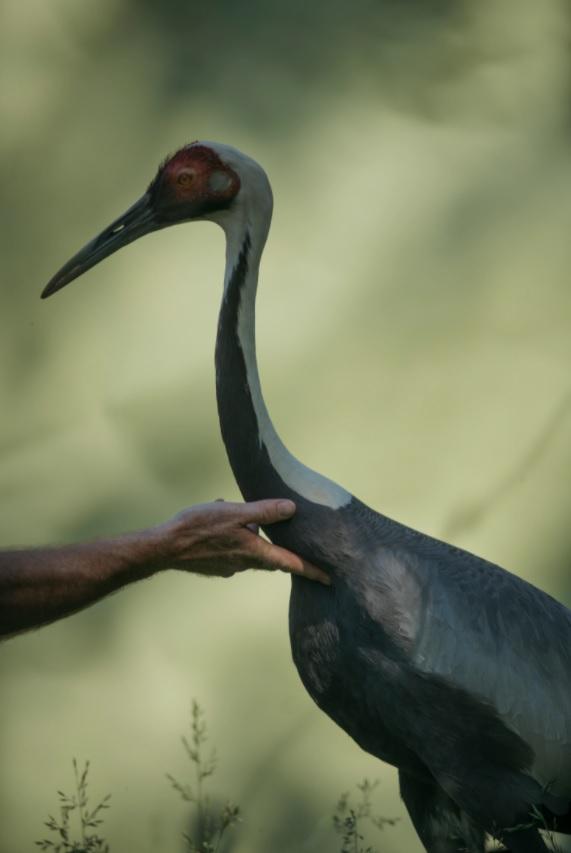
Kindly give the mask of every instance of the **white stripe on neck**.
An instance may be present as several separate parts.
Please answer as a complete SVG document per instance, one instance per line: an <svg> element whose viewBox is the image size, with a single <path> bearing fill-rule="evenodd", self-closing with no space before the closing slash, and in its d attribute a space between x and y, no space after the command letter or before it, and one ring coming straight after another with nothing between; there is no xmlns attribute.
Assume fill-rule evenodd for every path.
<svg viewBox="0 0 571 853"><path fill-rule="evenodd" d="M237 334L244 355L247 380L258 426L260 441L266 448L272 465L286 485L299 495L310 501L336 509L342 507L351 500L351 494L334 482L305 466L290 453L279 437L270 418L263 398L257 366L255 343L255 304L259 262L265 239L265 233L262 238L254 231L251 235L252 245L248 257L246 278L242 288L238 314ZM226 289L244 243L244 236L246 232L242 232L240 240L227 233L228 247L225 285Z"/></svg>

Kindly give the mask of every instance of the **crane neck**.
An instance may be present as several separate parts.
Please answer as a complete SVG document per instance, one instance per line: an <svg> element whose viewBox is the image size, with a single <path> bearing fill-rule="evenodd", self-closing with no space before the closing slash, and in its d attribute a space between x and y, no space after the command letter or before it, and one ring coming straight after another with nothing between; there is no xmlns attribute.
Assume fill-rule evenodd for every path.
<svg viewBox="0 0 571 853"><path fill-rule="evenodd" d="M263 397L257 363L255 333L255 308L259 266L271 219L271 194L269 204L255 204L223 224L227 239L224 290L219 319L216 352L216 379L218 406L223 438L234 473L241 490L247 500L271 497L301 497L314 503L336 509L351 501L351 495L340 486L304 465L292 455L282 442L271 420Z"/></svg>

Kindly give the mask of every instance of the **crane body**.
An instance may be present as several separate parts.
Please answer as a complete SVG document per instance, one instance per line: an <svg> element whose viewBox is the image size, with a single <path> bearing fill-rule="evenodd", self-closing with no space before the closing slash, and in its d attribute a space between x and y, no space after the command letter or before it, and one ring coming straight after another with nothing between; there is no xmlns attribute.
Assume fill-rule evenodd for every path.
<svg viewBox="0 0 571 853"><path fill-rule="evenodd" d="M538 830L538 814L546 825L571 833L571 612L548 595L496 565L405 526L367 507L342 487L300 463L285 447L273 426L262 396L255 351L255 304L259 265L271 222L272 196L268 179L259 164L229 146L209 142L189 144L167 160L141 200L75 256L52 278L43 295L54 293L102 259L143 234L184 220L207 219L222 225L227 237L225 278L216 345L216 387L222 435L237 483L247 501L272 496L294 499L299 510L291 520L268 528L270 539L329 571L333 582L330 588L293 576L289 618L292 655L302 681L315 702L365 750L398 768L401 794L422 843L429 853L483 853L486 833L501 839L513 853L538 853L548 850Z"/></svg>

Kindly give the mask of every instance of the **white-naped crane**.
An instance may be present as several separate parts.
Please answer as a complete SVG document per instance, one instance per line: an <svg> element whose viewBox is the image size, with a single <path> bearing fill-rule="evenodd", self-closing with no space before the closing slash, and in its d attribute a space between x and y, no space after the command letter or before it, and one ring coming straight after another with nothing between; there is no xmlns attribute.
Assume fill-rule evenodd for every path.
<svg viewBox="0 0 571 853"><path fill-rule="evenodd" d="M370 509L343 488L302 464L288 451L277 434L264 403L257 369L255 339L255 304L259 264L269 230L273 203L268 177L256 162L228 145L194 141L166 160L141 199L65 264L43 290L48 297L123 246L150 232L185 221L210 220L222 226L226 236L226 267L216 346L216 380L220 425L232 468L245 500L279 497L294 499L299 510L293 519L267 530L272 540L329 571L333 583L328 587L293 576L289 619L293 658L303 682L315 702L365 750L398 768L401 794L424 847L430 853L483 853L486 833L498 838L514 853L539 853L548 849L538 829L549 827L571 834L571 612L547 594L490 562L409 528Z"/></svg>

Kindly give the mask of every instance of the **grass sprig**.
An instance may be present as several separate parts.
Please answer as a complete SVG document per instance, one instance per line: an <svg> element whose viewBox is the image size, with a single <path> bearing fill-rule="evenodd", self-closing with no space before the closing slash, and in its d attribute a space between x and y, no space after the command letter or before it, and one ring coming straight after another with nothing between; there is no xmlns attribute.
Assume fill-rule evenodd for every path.
<svg viewBox="0 0 571 853"><path fill-rule="evenodd" d="M85 764L81 773L74 757L73 764L75 783L75 791L70 796L62 791L57 792L59 800L59 817L49 815L45 825L55 837L43 839L35 842L36 846L45 851L49 850L55 853L110 853L110 846L99 833L103 820L103 811L109 808L110 795L105 796L96 806L89 806L88 785L89 760Z"/></svg>
<svg viewBox="0 0 571 853"><path fill-rule="evenodd" d="M192 834L183 833L189 853L220 853L227 839L227 830L241 820L240 807L231 801L226 802L222 808L216 808L212 803L211 795L207 792L205 782L214 775L217 768L217 755L214 749L207 750L208 732L204 713L197 701L193 701L191 706L190 737L182 736L182 742L185 753L193 769L193 780L183 783L169 773L167 779L183 801L193 806L192 821L194 828Z"/></svg>
<svg viewBox="0 0 571 853"><path fill-rule="evenodd" d="M354 806L351 801L351 794L347 792L342 794L336 806L333 816L333 827L341 839L341 848L340 853L377 853L376 849L369 845L365 846L365 831L364 826L368 823L381 830L388 826L394 826L400 818L389 818L373 814L372 793L378 787L379 781L371 782L365 778L361 783L357 784L357 789L361 793L357 802Z"/></svg>

